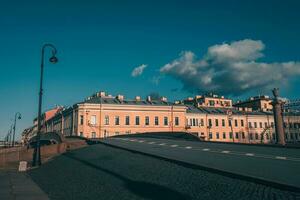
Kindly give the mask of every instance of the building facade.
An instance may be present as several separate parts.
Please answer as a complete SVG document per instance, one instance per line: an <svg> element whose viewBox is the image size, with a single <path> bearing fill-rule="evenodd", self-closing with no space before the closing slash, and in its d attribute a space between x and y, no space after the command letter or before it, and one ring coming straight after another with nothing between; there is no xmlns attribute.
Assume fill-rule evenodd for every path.
<svg viewBox="0 0 300 200"><path fill-rule="evenodd" d="M274 143L276 139L273 114L269 105L270 101L265 96L262 98L253 98L253 101L247 101L247 104L239 104L239 106L232 106L232 100L216 95L197 96L173 103L169 102L163 97L159 100L154 100L149 97L144 100L138 96L132 100L125 99L123 95L118 95L114 97L103 92L99 92L87 98L82 102L75 104L72 107L59 109L54 116L45 120L43 125L45 132L56 132L68 136L74 135L89 138L103 138L123 134L128 134L154 132L186 132L198 136L201 140L208 141L246 143ZM285 137L287 142L296 142L300 141L300 112L284 112L284 117Z"/></svg>
<svg viewBox="0 0 300 200"><path fill-rule="evenodd" d="M115 97L107 96L102 92L96 93L96 95L89 97L84 101L74 105L74 106L63 111L51 119L47 121L47 127L52 131L61 133L66 136L71 135L76 135L89 138L100 138L124 134L151 132L180 132L185 131L185 119L186 107L183 105L178 105L168 102L166 98L162 98L159 100L152 100L149 96L147 100L143 100L139 97L137 97L133 100L126 100L121 94Z"/></svg>

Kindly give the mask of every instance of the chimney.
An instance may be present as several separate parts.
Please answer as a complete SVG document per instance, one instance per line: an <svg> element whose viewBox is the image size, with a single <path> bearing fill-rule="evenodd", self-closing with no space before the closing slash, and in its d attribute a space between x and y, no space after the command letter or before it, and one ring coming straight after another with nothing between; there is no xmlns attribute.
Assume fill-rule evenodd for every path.
<svg viewBox="0 0 300 200"><path fill-rule="evenodd" d="M119 96L118 94L116 98L120 101L123 101L124 100L124 96L119 94Z"/></svg>
<svg viewBox="0 0 300 200"><path fill-rule="evenodd" d="M147 101L150 102L151 102L151 96L147 96Z"/></svg>
<svg viewBox="0 0 300 200"><path fill-rule="evenodd" d="M140 101L141 100L140 96L136 96L135 99L136 101Z"/></svg>
<svg viewBox="0 0 300 200"><path fill-rule="evenodd" d="M167 102L167 98L165 97L161 97L161 101L166 102Z"/></svg>
<svg viewBox="0 0 300 200"><path fill-rule="evenodd" d="M98 97L105 97L106 95L104 91L99 91L101 92L97 92L96 95Z"/></svg>
<svg viewBox="0 0 300 200"><path fill-rule="evenodd" d="M112 95L110 94L106 97L112 98Z"/></svg>

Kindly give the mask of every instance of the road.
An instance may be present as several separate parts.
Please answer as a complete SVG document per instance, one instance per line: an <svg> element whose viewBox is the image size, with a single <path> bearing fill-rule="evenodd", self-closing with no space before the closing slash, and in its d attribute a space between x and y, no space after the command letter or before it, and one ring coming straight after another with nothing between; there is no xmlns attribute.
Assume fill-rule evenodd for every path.
<svg viewBox="0 0 300 200"><path fill-rule="evenodd" d="M181 199L214 199L218 200L235 199L300 199L300 193L282 190L261 184L221 175L217 173L213 173L203 170L186 166L161 159L122 149L109 146L106 144L97 144L65 153L44 164L39 168L28 171L28 174L48 196L51 199L57 200L68 199L80 200L81 199L98 199L113 200L126 199L130 200L139 199ZM147 149L153 153L159 152L163 155L178 149L181 155L188 157L197 143L187 143L193 148L185 148L186 141L176 140L163 140L163 142L148 138L149 141L139 138L134 141L129 141L118 139L108 139L100 141L112 144L125 145L135 148ZM171 143L179 146L168 147ZM213 153L208 157L215 157ZM151 143L149 142L158 142L157 144Z"/></svg>
<svg viewBox="0 0 300 200"><path fill-rule="evenodd" d="M300 189L300 175L299 171L300 167L300 149L295 149L271 147L229 144L210 143L195 141L175 140L169 139L142 137L118 137L104 140L104 143L153 155L165 158L184 162L214 170L220 171L252 178L268 182L286 185Z"/></svg>

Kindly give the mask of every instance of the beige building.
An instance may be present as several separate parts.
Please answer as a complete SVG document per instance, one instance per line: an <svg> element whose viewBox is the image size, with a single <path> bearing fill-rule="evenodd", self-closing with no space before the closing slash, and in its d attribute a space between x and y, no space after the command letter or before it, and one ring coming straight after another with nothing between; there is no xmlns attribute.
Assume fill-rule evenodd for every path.
<svg viewBox="0 0 300 200"><path fill-rule="evenodd" d="M127 100L121 95L114 97L110 96L106 96L104 92L100 92L77 104L72 107L65 110L47 122L47 126L51 131L60 132L65 135L76 135L91 138L100 138L124 134L151 132L176 132L185 130L185 117L186 107L183 105L178 105L168 102L166 98L161 98L161 100L151 100L150 96L146 101L137 96L134 100Z"/></svg>
<svg viewBox="0 0 300 200"><path fill-rule="evenodd" d="M274 119L273 114L267 106L266 110L264 103L266 99L254 100L252 105L233 107L231 99L227 99L222 96L211 95L209 96L198 96L174 103L170 103L164 97L159 100L153 100L149 97L144 100L138 96L132 100L125 99L122 95L113 96L107 95L103 92L99 92L87 98L82 102L75 104L71 107L58 110L54 117L48 119L43 126L49 132L56 132L61 133L66 136L74 135L89 138L101 138L124 134L128 134L152 132L186 132L199 136L202 140L209 141L247 143L272 143L276 140L275 136ZM284 112L284 123L286 138L286 142L296 142L300 141L300 113L292 112ZM270 103L268 99L267 103Z"/></svg>
<svg viewBox="0 0 300 200"><path fill-rule="evenodd" d="M187 131L198 136L203 140L208 141L228 142L249 143L274 143L276 139L275 132L273 112L269 111L271 110L269 106L270 100L262 99L258 101L256 99L254 105L259 105L260 107L250 106L250 104L246 107L212 107L192 105L187 105L186 119ZM287 142L300 142L300 113L285 112L284 117L285 137ZM217 101L218 97L214 100ZM266 102L267 106L264 106Z"/></svg>
<svg viewBox="0 0 300 200"><path fill-rule="evenodd" d="M258 96L252 97L247 100L243 101L239 101L234 104L233 106L239 108L250 108L255 111L272 111L273 109L272 103L272 99L268 96L264 95L262 95Z"/></svg>

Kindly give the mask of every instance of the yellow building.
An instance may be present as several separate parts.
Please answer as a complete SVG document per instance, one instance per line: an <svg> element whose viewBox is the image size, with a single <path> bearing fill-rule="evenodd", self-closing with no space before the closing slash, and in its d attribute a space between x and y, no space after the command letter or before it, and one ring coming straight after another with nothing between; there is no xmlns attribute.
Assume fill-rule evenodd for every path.
<svg viewBox="0 0 300 200"><path fill-rule="evenodd" d="M232 100L217 96L199 96L175 103L170 103L164 97L159 100L154 100L148 97L145 101L138 96L132 100L125 99L122 95L113 96L107 95L103 92L99 92L81 102L74 105L61 111L46 122L47 130L61 133L66 136L75 135L90 138L101 138L124 134L128 134L152 132L187 132L196 135L201 139L207 141L246 143L272 143L276 140L275 136L274 119L273 114L268 108L267 110L259 109L253 110L253 107L232 107ZM284 115L286 138L286 142L296 142L300 140L300 113L285 113Z"/></svg>
<svg viewBox="0 0 300 200"><path fill-rule="evenodd" d="M152 100L149 96L147 100L143 100L138 96L133 100L127 100L121 95L117 95L116 97L106 96L104 92L99 92L93 96L89 97L84 101L75 105L71 108L65 110L46 123L48 125L51 131L60 132L65 135L76 135L91 138L100 138L124 134L151 132L176 132L185 130L185 119L186 107L183 105L178 105L168 102L166 98L162 98L159 100Z"/></svg>

